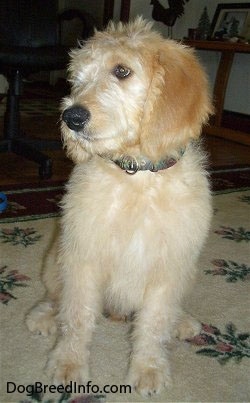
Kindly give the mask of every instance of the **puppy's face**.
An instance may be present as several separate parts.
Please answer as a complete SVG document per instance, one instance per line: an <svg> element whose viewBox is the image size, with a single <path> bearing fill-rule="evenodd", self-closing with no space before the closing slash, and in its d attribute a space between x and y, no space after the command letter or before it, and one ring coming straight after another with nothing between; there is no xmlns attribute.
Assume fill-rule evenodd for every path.
<svg viewBox="0 0 250 403"><path fill-rule="evenodd" d="M152 159L160 158L173 148L184 146L190 139L199 136L202 123L206 120L211 110L210 100L207 91L207 82L202 70L193 55L191 51L172 41L163 39L160 35L151 31L150 25L138 18L134 23L125 26L120 24L115 28L112 24L105 32L98 32L79 49L73 51L71 55L70 74L72 89L70 97L65 98L63 103L62 126L62 131L69 155L77 161L81 161L94 154L110 154L114 156L121 154L141 153Z"/></svg>

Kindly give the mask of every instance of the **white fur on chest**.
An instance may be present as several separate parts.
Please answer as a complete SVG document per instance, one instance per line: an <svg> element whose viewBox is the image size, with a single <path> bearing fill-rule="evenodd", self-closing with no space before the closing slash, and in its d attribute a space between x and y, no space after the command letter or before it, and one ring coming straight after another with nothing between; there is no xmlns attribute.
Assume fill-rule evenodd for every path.
<svg viewBox="0 0 250 403"><path fill-rule="evenodd" d="M209 192L206 178L198 165L191 170L190 174L180 166L170 168L168 172L157 173L145 172L139 172L134 176L130 176L115 166L103 171L102 166L91 165L87 167L76 167L69 185L69 191L64 200L64 230L68 231L70 241L74 243L82 261L93 265L97 270L105 272L105 279L107 290L107 299L116 300L116 305L130 307L132 311L140 306L147 283L173 277L173 272L179 272L178 276L191 274L186 270L197 257L203 242L206 236L211 213Z"/></svg>

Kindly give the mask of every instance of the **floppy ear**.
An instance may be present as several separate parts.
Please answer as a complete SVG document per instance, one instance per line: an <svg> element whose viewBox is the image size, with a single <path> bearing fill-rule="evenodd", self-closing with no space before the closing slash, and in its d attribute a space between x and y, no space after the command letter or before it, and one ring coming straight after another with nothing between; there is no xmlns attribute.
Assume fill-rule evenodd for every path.
<svg viewBox="0 0 250 403"><path fill-rule="evenodd" d="M146 155L153 159L157 159L178 148L185 147L190 140L198 138L201 132L202 125L207 121L209 116L213 111L209 94L207 78L202 68L194 55L192 50L171 40L166 40L161 43L153 57L152 66L152 78L144 110L144 114L142 124L141 148Z"/></svg>

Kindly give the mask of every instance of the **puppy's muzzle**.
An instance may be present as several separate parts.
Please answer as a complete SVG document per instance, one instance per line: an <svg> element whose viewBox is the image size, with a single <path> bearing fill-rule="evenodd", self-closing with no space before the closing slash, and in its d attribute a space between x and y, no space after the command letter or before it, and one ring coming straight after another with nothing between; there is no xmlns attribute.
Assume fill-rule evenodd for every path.
<svg viewBox="0 0 250 403"><path fill-rule="evenodd" d="M89 120L90 118L90 112L85 108L81 106L75 105L65 110L62 115L62 119L67 125L70 129L75 131L77 132L81 131Z"/></svg>

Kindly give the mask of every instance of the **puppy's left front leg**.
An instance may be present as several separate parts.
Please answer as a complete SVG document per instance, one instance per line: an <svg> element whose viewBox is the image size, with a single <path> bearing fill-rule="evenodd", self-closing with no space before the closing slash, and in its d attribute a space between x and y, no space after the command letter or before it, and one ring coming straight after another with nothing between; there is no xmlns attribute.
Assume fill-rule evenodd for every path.
<svg viewBox="0 0 250 403"><path fill-rule="evenodd" d="M89 379L88 364L89 366L89 348L97 316L100 312L99 293L94 278L92 267L71 265L70 269L64 267L63 286L58 318L61 331L58 341L49 359L47 368L57 384L67 384L71 381L75 381L80 384Z"/></svg>
<svg viewBox="0 0 250 403"><path fill-rule="evenodd" d="M149 396L153 394L158 393L171 382L169 365L167 355L166 343L170 341L173 327L178 316L178 308L166 294L164 289L147 291L143 306L141 310L137 315L135 322L133 337L133 347L128 377L128 381L142 396Z"/></svg>

